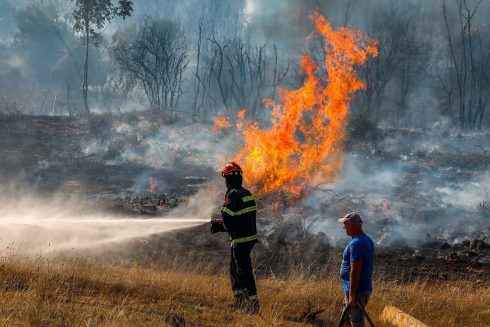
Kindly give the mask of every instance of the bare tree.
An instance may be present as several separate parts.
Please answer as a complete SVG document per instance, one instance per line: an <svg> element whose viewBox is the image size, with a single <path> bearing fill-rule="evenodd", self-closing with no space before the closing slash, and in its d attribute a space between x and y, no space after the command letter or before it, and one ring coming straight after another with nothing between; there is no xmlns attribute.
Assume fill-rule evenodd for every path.
<svg viewBox="0 0 490 327"><path fill-rule="evenodd" d="M488 103L490 92L490 46L483 36L489 31L482 31L483 26L475 26L475 16L482 0L478 1L471 7L467 0L454 0L457 7L457 21L455 25L457 30L453 30L453 26L448 15L447 0L442 0L442 13L447 34L448 50L448 64L446 76L439 78L447 98L447 107L454 124L463 129L480 129Z"/></svg>
<svg viewBox="0 0 490 327"><path fill-rule="evenodd" d="M413 16L408 16L404 22L400 25L402 34L400 36L401 41L399 47L399 51L397 57L397 66L394 75L396 95L395 103L396 111L395 121L399 126L406 123L407 113L410 97L414 94L420 84L424 79L424 75L429 65L430 54L432 50L432 45L427 41L431 38L424 37L424 33L420 31L421 22L417 23Z"/></svg>
<svg viewBox="0 0 490 327"><path fill-rule="evenodd" d="M141 23L134 36L125 36L121 34L115 37L115 45L113 51L114 57L120 68L136 81L136 85L142 88L148 99L151 107L156 110L172 113L177 107L179 100L183 93L183 75L188 65L188 50L182 33L176 24L167 20L155 20L147 16Z"/></svg>
<svg viewBox="0 0 490 327"><path fill-rule="evenodd" d="M399 58L398 58L402 45L402 37L406 34L409 27L406 17L403 16L397 8L392 7L383 11L379 12L373 20L372 31L371 36L379 41L378 50L378 56L369 60L361 69L362 74L366 83L366 87L364 91L364 101L363 106L365 113L376 119L380 118L380 110L383 104L386 88L392 79L397 68Z"/></svg>
<svg viewBox="0 0 490 327"><path fill-rule="evenodd" d="M375 120L383 119L399 125L405 124L408 116L409 101L425 78L431 51L430 37L427 35L426 28L420 8L405 4L402 8L393 5L376 11L368 27L369 35L378 41L378 56L369 60L360 70L366 85L364 90L360 94L354 105L361 107L359 112Z"/></svg>
<svg viewBox="0 0 490 327"><path fill-rule="evenodd" d="M196 83L195 84L195 88L193 106L193 117L197 117L202 108L202 103L197 102L201 93L201 88L202 80L200 74L201 51L202 43L203 21L203 17L201 17L199 21L198 30L197 46L196 53L196 66L194 74L195 79Z"/></svg>
<svg viewBox="0 0 490 327"><path fill-rule="evenodd" d="M282 69L278 62L277 49L274 45L272 56L268 55L265 45L255 46L247 42L241 37L225 40L219 40L213 36L208 38L212 47L204 60L203 75L197 77L202 81L203 91L215 104L221 106L230 111L245 109L251 117L257 117L264 99L269 97L270 90L270 98L274 98L277 87L285 80L289 67Z"/></svg>
<svg viewBox="0 0 490 327"><path fill-rule="evenodd" d="M276 93L277 88L284 82L288 74L290 66L289 63L287 65L285 69L281 70L278 64L278 57L277 48L275 44L273 46L273 59L274 65L272 77L271 82L272 80L272 87L271 94L270 98L273 100L275 99Z"/></svg>
<svg viewBox="0 0 490 327"><path fill-rule="evenodd" d="M24 113L25 109L25 107L17 102L8 100L6 97L2 97L2 101L1 112L2 112L9 115L20 115Z"/></svg>
<svg viewBox="0 0 490 327"><path fill-rule="evenodd" d="M111 0L72 0L75 4L75 8L73 12L74 26L75 31L83 35L83 41L85 45L85 53L82 88L85 110L88 115L90 113L88 103L88 94L89 84L88 77L89 55L89 46L92 42L96 47L98 43L102 38L102 35L96 30L100 30L118 16L125 18L131 15L132 10L132 1L128 0L119 0L116 7Z"/></svg>

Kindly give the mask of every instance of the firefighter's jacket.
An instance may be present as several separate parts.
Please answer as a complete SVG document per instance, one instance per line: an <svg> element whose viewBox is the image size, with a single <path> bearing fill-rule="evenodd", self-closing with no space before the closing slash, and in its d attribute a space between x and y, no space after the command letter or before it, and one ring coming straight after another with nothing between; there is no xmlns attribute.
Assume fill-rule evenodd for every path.
<svg viewBox="0 0 490 327"><path fill-rule="evenodd" d="M228 189L225 198L224 204L221 211L224 225L231 239L231 246L234 247L238 244L248 242L256 242L257 238L256 219L256 204L253 197L249 191L242 187Z"/></svg>

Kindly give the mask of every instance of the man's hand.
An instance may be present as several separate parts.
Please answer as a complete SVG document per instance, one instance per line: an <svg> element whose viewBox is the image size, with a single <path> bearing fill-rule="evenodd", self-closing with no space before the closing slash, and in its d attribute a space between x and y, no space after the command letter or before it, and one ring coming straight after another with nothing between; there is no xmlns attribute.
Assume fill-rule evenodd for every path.
<svg viewBox="0 0 490 327"><path fill-rule="evenodd" d="M352 295L349 293L348 303L349 307L353 308L358 306L357 301L355 299L355 295L356 294Z"/></svg>

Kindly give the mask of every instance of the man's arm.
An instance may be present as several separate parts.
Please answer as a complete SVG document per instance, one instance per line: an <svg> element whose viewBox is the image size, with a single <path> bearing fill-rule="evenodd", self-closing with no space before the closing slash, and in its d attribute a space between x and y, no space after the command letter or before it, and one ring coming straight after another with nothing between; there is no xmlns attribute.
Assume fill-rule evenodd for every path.
<svg viewBox="0 0 490 327"><path fill-rule="evenodd" d="M236 204L235 195L232 190L225 198L224 203L221 212L221 216L223 220L223 224L226 230L232 230L233 218L234 211L236 211Z"/></svg>
<svg viewBox="0 0 490 327"><path fill-rule="evenodd" d="M356 294L360 279L361 270L362 262L360 261L351 261L350 264L350 275L349 296L349 306L354 307L356 306L355 302Z"/></svg>

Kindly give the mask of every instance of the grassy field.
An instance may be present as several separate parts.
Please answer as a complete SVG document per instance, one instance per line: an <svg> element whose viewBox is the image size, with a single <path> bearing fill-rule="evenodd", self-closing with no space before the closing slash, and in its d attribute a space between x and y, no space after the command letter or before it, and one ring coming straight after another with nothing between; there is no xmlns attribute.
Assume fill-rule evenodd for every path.
<svg viewBox="0 0 490 327"><path fill-rule="evenodd" d="M287 279L279 279L271 277L258 279L258 287L261 304L261 313L255 316L227 307L232 299L225 268L222 274L216 275L204 274L199 266L193 271L180 271L176 268L165 271L158 271L142 267L100 266L81 260L57 262L42 258L26 259L8 257L0 260L0 326L235 326L335 326L341 310L341 290L337 276L317 281L314 276L293 276ZM378 281L368 311L377 326L386 326L379 317L385 304L394 305L431 326L490 326L490 288L488 283L483 281L450 283L421 281L409 284L385 283ZM299 320L307 312L325 309L313 323Z"/></svg>

